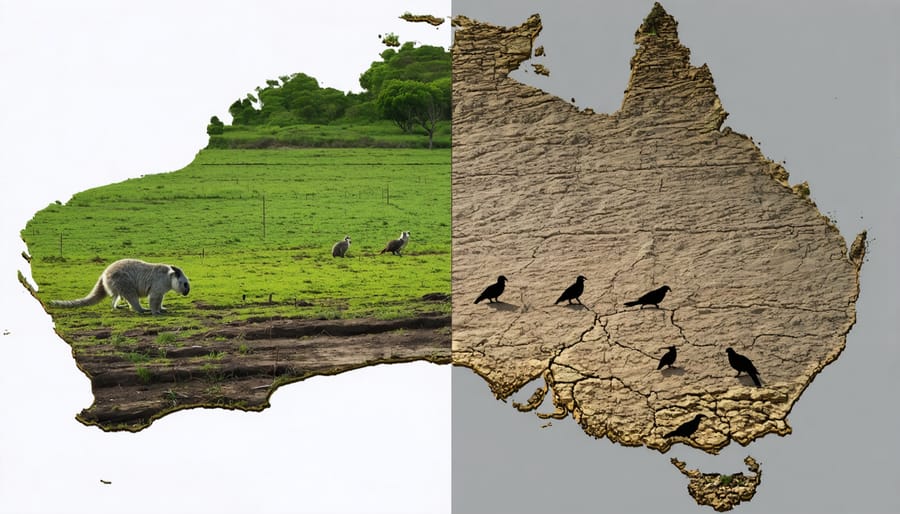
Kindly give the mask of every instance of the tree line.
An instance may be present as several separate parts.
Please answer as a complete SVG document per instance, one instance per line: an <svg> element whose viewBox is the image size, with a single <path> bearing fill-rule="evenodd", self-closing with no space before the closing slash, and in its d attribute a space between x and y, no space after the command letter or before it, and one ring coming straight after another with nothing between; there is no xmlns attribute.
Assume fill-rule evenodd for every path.
<svg viewBox="0 0 900 514"><path fill-rule="evenodd" d="M364 89L361 93L343 92L333 88L321 88L317 79L303 73L296 73L268 80L265 87L261 87L232 103L228 110L232 118L232 127L277 126L281 127L304 124L365 123L390 119L402 132L409 133L421 128L428 137L430 149L437 121L449 119L451 92L451 54L441 46L417 46L412 42L407 42L396 48L388 48L380 54L381 60L373 62L367 70L360 75L359 84ZM208 135L224 134L225 125L217 116L213 116L207 128Z"/></svg>

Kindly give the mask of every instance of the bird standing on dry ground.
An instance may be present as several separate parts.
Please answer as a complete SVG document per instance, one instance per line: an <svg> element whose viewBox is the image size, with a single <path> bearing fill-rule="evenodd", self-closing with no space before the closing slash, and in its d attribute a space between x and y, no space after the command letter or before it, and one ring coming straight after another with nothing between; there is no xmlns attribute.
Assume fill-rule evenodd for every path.
<svg viewBox="0 0 900 514"><path fill-rule="evenodd" d="M561 295L555 303L555 305L563 301L568 301L568 304L572 304L573 299L577 301L578 303L583 305L580 299L580 297L584 290L584 282L586 278L580 275L576 278L576 282L567 288Z"/></svg>
<svg viewBox="0 0 900 514"><path fill-rule="evenodd" d="M659 370L666 366L671 368L676 360L677 352L675 346L670 346L665 354L660 358L657 370Z"/></svg>
<svg viewBox="0 0 900 514"><path fill-rule="evenodd" d="M664 299L667 291L671 291L671 287L664 285L661 287L643 295L635 301L626 302L624 305L628 307L636 305L641 305L641 308L646 305L653 305L658 308L658 304Z"/></svg>
<svg viewBox="0 0 900 514"><path fill-rule="evenodd" d="M684 423L674 430L665 435L664 438L677 437L689 437L695 433L699 426L701 420L707 416L701 414L697 414L693 419Z"/></svg>
<svg viewBox="0 0 900 514"><path fill-rule="evenodd" d="M477 304L481 301L487 299L490 303L494 303L503 292L505 288L505 283L508 279L502 275L498 277L498 278L496 283L489 286L478 296L474 303Z"/></svg>
<svg viewBox="0 0 900 514"><path fill-rule="evenodd" d="M409 238L410 234L407 230L401 233L400 238L389 241L384 249L380 253L390 252L395 255L403 256L399 252L407 245Z"/></svg>
<svg viewBox="0 0 900 514"><path fill-rule="evenodd" d="M736 376L740 376L741 372L746 372L751 378L757 387L761 387L761 383L758 377L758 372L749 358L737 353L730 347L726 349L730 366L739 372Z"/></svg>
<svg viewBox="0 0 900 514"><path fill-rule="evenodd" d="M345 236L344 240L338 242L333 245L332 252L332 257L345 257L347 251L348 251L351 241L350 235Z"/></svg>

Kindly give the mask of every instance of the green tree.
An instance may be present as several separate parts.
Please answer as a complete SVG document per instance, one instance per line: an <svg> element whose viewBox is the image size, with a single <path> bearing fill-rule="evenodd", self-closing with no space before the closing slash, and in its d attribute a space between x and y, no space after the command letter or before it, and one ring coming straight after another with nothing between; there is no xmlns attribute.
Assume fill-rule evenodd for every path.
<svg viewBox="0 0 900 514"><path fill-rule="evenodd" d="M209 123L207 127L207 135L220 135L224 133L224 123L216 116L212 116Z"/></svg>
<svg viewBox="0 0 900 514"><path fill-rule="evenodd" d="M378 96L377 102L384 117L393 121L405 132L410 132L414 126L419 126L424 129L429 139L429 150L433 145L433 137L437 122L449 115L450 78L428 83L411 80L390 80L384 83Z"/></svg>
<svg viewBox="0 0 900 514"><path fill-rule="evenodd" d="M387 49L380 54L382 61L372 63L369 69L362 73L359 80L361 87L367 90L375 97L379 96L383 84L390 80L413 80L426 83L441 79L451 77L451 54L442 47L424 45L417 48L413 42L406 42L397 50L391 48Z"/></svg>
<svg viewBox="0 0 900 514"><path fill-rule="evenodd" d="M255 125L259 117L259 112L255 107L258 102L257 98L249 93L245 98L236 100L229 108L229 112L233 118L232 125Z"/></svg>
<svg viewBox="0 0 900 514"><path fill-rule="evenodd" d="M281 126L300 123L315 124L329 123L342 117L349 106L353 104L354 99L340 91L332 88L321 88L315 78L302 73L297 73L292 75L279 77L279 80L266 80L267 87L258 89L260 109L255 120L257 124L268 124Z"/></svg>

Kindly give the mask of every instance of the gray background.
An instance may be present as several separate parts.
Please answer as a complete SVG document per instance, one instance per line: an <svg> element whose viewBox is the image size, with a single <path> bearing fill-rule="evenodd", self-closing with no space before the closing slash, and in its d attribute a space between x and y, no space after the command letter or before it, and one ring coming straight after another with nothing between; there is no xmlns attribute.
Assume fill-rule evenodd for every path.
<svg viewBox="0 0 900 514"><path fill-rule="evenodd" d="M844 354L816 378L787 418L794 434L784 437L769 435L745 448L733 443L716 457L679 445L665 455L642 448L626 448L586 436L569 418L542 429L545 422L494 399L484 381L463 367L452 370L453 512L713 512L696 504L686 491L687 481L668 461L672 455L705 472L747 472L742 460L749 453L762 463L763 477L755 499L736 508L742 512L900 512L900 473L898 469L900 418L897 411L898 311L894 293L898 288L898 194L900 70L900 6L895 2L728 2L668 0L662 5L678 20L681 42L692 50L692 65L709 64L728 118L724 124L761 142L762 152L773 161L785 160L792 184L807 181L820 211L834 218L848 243L863 229L868 229L871 242L862 272L857 324L850 333ZM535 45L545 45L550 78L517 70L513 77L600 113L618 109L628 78L634 32L653 4L649 1L558 2L453 0L452 12L501 25L517 25L533 13L541 13L544 28ZM527 397L534 388L526 387L520 394Z"/></svg>

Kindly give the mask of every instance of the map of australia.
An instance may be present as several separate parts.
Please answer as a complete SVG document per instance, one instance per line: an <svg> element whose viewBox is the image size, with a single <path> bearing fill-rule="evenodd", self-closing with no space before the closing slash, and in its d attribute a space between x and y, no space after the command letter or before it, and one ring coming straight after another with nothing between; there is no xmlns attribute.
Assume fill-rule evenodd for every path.
<svg viewBox="0 0 900 514"><path fill-rule="evenodd" d="M785 167L766 158L752 138L723 126L727 115L718 97L709 68L690 64L690 52L678 39L677 22L657 3L636 32L630 79L620 110L610 114L595 113L510 78L509 73L543 50L532 45L542 26L537 14L516 27L502 28L458 16L454 52L453 248L453 361L484 377L497 397L505 399L541 377L545 382L520 409L559 419L571 414L587 434L629 446L644 446L664 452L679 442L714 454L734 440L743 446L768 433L789 434L788 412L815 376L839 356L854 322L859 270L865 251L865 232L850 245L810 199L808 184L791 185ZM493 301L472 302L503 275L504 291ZM634 303L656 289L666 294ZM549 392L554 409L542 408ZM578 296L566 300L570 285Z"/></svg>

